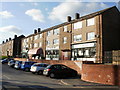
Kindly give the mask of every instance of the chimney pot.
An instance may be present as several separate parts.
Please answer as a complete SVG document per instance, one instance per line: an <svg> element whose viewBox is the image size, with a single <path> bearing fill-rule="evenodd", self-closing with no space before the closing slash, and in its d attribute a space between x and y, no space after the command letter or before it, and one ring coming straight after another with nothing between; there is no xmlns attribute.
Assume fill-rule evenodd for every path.
<svg viewBox="0 0 120 90"><path fill-rule="evenodd" d="M14 38L17 38L17 35L14 35Z"/></svg>
<svg viewBox="0 0 120 90"><path fill-rule="evenodd" d="M68 16L67 19L68 22L72 21L71 20L71 16Z"/></svg>
<svg viewBox="0 0 120 90"><path fill-rule="evenodd" d="M80 14L78 13L75 14L75 19L79 19L80 18Z"/></svg>
<svg viewBox="0 0 120 90"><path fill-rule="evenodd" d="M2 43L4 44L4 40Z"/></svg>
<svg viewBox="0 0 120 90"><path fill-rule="evenodd" d="M38 28L38 33L41 32L41 28Z"/></svg>
<svg viewBox="0 0 120 90"><path fill-rule="evenodd" d="M9 42L11 39L12 38L9 38Z"/></svg>
<svg viewBox="0 0 120 90"><path fill-rule="evenodd" d="M34 31L34 34L38 33L37 32L36 28Z"/></svg>
<svg viewBox="0 0 120 90"><path fill-rule="evenodd" d="M8 39L6 39L6 42L8 42Z"/></svg>

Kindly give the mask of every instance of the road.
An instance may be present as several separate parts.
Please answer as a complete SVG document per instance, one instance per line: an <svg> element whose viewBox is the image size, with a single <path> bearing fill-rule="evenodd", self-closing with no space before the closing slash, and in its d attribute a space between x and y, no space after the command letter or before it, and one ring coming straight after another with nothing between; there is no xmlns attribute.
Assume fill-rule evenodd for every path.
<svg viewBox="0 0 120 90"><path fill-rule="evenodd" d="M70 78L62 79L52 79L48 77L41 75L32 74L31 72L26 72L21 70L17 70L13 68L10 68L7 64L3 64L2 67L2 84L3 90L10 90L8 89L12 90L13 88L17 89L16 88L21 90L25 89L26 90L25 88L32 90L39 90L40 88L52 90L60 88L67 88L72 89L72 90L76 88L76 89L81 88L88 88L92 90L98 90L96 89L102 90L99 88L101 88L105 90L108 88L110 90L118 90L118 87L116 86L105 85L93 83L83 81L79 79L79 77Z"/></svg>

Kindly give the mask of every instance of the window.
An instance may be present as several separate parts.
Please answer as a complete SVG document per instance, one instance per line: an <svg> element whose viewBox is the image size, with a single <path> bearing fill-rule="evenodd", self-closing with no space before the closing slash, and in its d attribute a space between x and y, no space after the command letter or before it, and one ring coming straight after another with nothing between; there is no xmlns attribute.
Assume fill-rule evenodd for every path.
<svg viewBox="0 0 120 90"><path fill-rule="evenodd" d="M54 29L53 32L54 35L58 35L59 33L59 29Z"/></svg>
<svg viewBox="0 0 120 90"><path fill-rule="evenodd" d="M48 31L47 34L47 36L50 36L50 31Z"/></svg>
<svg viewBox="0 0 120 90"><path fill-rule="evenodd" d="M34 37L34 41L35 40L39 38L39 35L35 35Z"/></svg>
<svg viewBox="0 0 120 90"><path fill-rule="evenodd" d="M39 45L39 47L42 47L42 42L40 42Z"/></svg>
<svg viewBox="0 0 120 90"><path fill-rule="evenodd" d="M77 29L82 28L82 21L74 23L74 29Z"/></svg>
<svg viewBox="0 0 120 90"><path fill-rule="evenodd" d="M27 38L27 43L29 40L29 38Z"/></svg>
<svg viewBox="0 0 120 90"><path fill-rule="evenodd" d="M59 39L54 39L53 42L54 46L56 44L59 44Z"/></svg>
<svg viewBox="0 0 120 90"><path fill-rule="evenodd" d="M30 48L32 48L32 44L30 44Z"/></svg>
<svg viewBox="0 0 120 90"><path fill-rule="evenodd" d="M94 24L94 20L95 22L94 18L90 18L92 19L88 19L87 22L87 26L95 25Z"/></svg>
<svg viewBox="0 0 120 90"><path fill-rule="evenodd" d="M82 35L75 35L74 37L74 41L81 41L82 39Z"/></svg>
<svg viewBox="0 0 120 90"><path fill-rule="evenodd" d="M95 39L95 32L89 32L91 33L87 33L87 40L90 40Z"/></svg>
<svg viewBox="0 0 120 90"><path fill-rule="evenodd" d="M42 34L40 34L40 38L42 38Z"/></svg>
<svg viewBox="0 0 120 90"><path fill-rule="evenodd" d="M50 41L46 41L47 46L49 46L50 45Z"/></svg>
<svg viewBox="0 0 120 90"><path fill-rule="evenodd" d="M64 32L67 32L67 26L64 26Z"/></svg>
<svg viewBox="0 0 120 90"><path fill-rule="evenodd" d="M64 44L67 43L67 37L65 37L64 36L63 41Z"/></svg>
<svg viewBox="0 0 120 90"><path fill-rule="evenodd" d="M34 48L38 47L38 44L36 42L34 45Z"/></svg>

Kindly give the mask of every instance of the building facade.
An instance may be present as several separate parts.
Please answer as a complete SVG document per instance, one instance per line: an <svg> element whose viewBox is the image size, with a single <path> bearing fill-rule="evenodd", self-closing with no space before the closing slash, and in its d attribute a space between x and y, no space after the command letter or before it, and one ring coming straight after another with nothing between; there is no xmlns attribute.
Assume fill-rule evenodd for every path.
<svg viewBox="0 0 120 90"><path fill-rule="evenodd" d="M51 27L41 31L39 27L37 30L34 30L34 34L32 34L26 37L22 38L22 47L21 49L22 57L38 59L55 60L75 60L88 61L92 61L100 63L104 62L105 54L107 51L118 50L120 49L120 35L119 37L120 31L120 13L118 9L114 6L97 12L86 15L81 17L78 12L75 15L75 19L72 20L70 16L67 17L67 22Z"/></svg>
<svg viewBox="0 0 120 90"><path fill-rule="evenodd" d="M14 37L14 39L9 38L9 41L7 38L5 43L3 40L3 43L1 45L2 52L2 56L15 57L20 57L21 53L21 39L26 36L22 35L18 37L17 36L16 34Z"/></svg>

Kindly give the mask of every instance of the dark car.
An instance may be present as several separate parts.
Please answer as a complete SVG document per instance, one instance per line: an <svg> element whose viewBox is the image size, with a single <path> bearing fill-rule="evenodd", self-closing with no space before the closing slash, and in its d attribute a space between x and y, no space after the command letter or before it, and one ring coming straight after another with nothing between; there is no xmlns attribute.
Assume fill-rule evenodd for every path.
<svg viewBox="0 0 120 90"><path fill-rule="evenodd" d="M8 63L8 60L6 59L2 59L4 60L1 60L2 65L3 64Z"/></svg>
<svg viewBox="0 0 120 90"><path fill-rule="evenodd" d="M22 61L16 61L14 67L14 68L19 69L21 68Z"/></svg>
<svg viewBox="0 0 120 90"><path fill-rule="evenodd" d="M53 64L55 65L50 65L45 68L43 74L43 75L50 76L50 78L54 78L65 77L76 76L77 75L77 71L74 70L64 65L60 64Z"/></svg>
<svg viewBox="0 0 120 90"><path fill-rule="evenodd" d="M35 63L37 62L27 61L23 61L21 65L21 69L25 71L30 71L31 66Z"/></svg>
<svg viewBox="0 0 120 90"><path fill-rule="evenodd" d="M15 63L15 60L11 60L8 62L8 66L13 67L14 67Z"/></svg>

